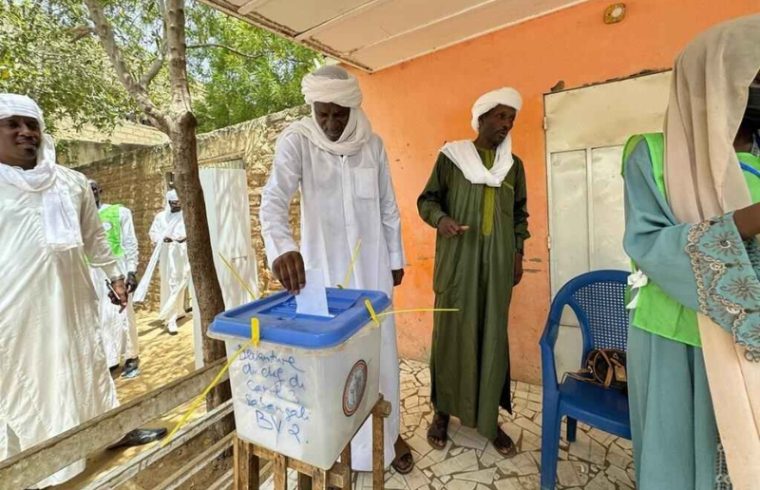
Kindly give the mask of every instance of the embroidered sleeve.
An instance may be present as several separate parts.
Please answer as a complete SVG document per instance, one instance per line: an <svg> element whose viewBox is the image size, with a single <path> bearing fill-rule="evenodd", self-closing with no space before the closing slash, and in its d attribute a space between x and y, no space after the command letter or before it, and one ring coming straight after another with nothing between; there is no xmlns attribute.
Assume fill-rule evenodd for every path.
<svg viewBox="0 0 760 490"><path fill-rule="evenodd" d="M750 360L760 363L760 281L756 272L760 263L760 248L755 240L742 241L731 213L722 217L702 222L691 227L688 237L686 251L690 258L696 281L700 312L732 334L737 344L747 347L746 357Z"/></svg>

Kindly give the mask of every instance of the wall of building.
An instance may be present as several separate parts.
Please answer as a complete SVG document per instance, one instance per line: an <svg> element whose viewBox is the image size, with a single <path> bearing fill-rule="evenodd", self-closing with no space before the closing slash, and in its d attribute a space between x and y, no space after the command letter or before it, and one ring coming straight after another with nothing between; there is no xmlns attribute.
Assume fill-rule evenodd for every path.
<svg viewBox="0 0 760 490"><path fill-rule="evenodd" d="M698 33L721 21L760 11L760 0L627 0L627 15L623 22L611 25L603 24L603 11L611 2L594 0L484 36L371 75L357 73L364 92L364 107L376 132L382 136L387 148L402 216L408 265L403 285L396 292L396 306L404 309L433 305L432 282L435 232L418 218L416 200L430 173L439 148L445 141L473 137L470 127L470 106L480 94L501 86L512 85L521 91L525 103L513 130L514 150L526 164L529 193L530 228L533 238L527 242L524 280L513 297L509 326L512 373L516 378L535 382L540 379L538 339L543 329L550 300L546 170L543 122L543 96L556 86L570 88L631 75L646 70L658 70L670 67L676 54ZM426 358L429 348L433 321L429 314L399 316L397 324L401 356Z"/></svg>
<svg viewBox="0 0 760 490"><path fill-rule="evenodd" d="M252 244L257 256L259 275L259 286L262 291L270 291L277 287L265 265L264 249L258 219L262 188L267 180L272 161L276 138L285 126L308 111L305 107L299 107L198 136L199 165L204 166L231 160L243 160L247 169L252 233L253 237ZM97 161L77 169L100 183L103 188L103 202L122 204L132 210L140 249L140 275L146 266L152 251L148 231L156 214L164 207L164 196L166 191L167 173L172 171L170 148L165 144L121 154ZM154 283L145 306L156 309L158 300L158 280ZM291 217L297 237L298 201L294 200Z"/></svg>

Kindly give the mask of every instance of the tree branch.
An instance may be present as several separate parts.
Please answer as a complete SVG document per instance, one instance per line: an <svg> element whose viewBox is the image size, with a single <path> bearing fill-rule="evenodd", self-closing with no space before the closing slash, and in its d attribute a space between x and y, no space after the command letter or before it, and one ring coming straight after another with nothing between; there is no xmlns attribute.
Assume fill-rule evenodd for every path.
<svg viewBox="0 0 760 490"><path fill-rule="evenodd" d="M87 37L92 34L96 34L93 28L89 26L80 26L70 29L70 32L73 38L73 41L76 42L82 39Z"/></svg>
<svg viewBox="0 0 760 490"><path fill-rule="evenodd" d="M248 54L226 45L215 43L205 43L203 44L188 45L187 48L192 49L217 48L226 50L232 53L245 58L250 59L258 59L264 57L266 53Z"/></svg>
<svg viewBox="0 0 760 490"><path fill-rule="evenodd" d="M95 30L106 53L118 77L127 91L135 100L156 127L168 134L170 127L168 119L155 105L148 95L146 87L136 81L129 71L119 48L115 40L114 32L104 12L103 7L99 0L84 0L92 20L95 25Z"/></svg>
<svg viewBox="0 0 760 490"><path fill-rule="evenodd" d="M157 40L158 54L147 71L140 79L140 84L147 89L158 74L163 66L165 61L165 57L168 44L166 23L165 16L165 9L162 1L159 0L158 5L159 11L161 12L162 26L162 35L160 40Z"/></svg>

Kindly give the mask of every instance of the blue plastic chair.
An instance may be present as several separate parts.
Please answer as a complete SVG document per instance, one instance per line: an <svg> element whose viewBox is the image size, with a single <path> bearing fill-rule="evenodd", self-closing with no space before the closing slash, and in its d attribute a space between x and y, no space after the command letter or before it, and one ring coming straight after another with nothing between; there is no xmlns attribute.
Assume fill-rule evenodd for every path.
<svg viewBox="0 0 760 490"><path fill-rule="evenodd" d="M566 377L560 384L556 376L554 349L558 334L561 316L565 307L571 307L579 321L583 342L582 363L589 351L595 348L627 349L628 314L625 301L628 272L613 270L601 270L580 275L564 285L553 300L545 329L540 341L543 386L541 470L541 489L546 490L555 489L556 473L562 417L567 416L567 438L570 443L575 440L577 420L625 439L631 439L628 400L626 394L618 390L605 389L596 385Z"/></svg>

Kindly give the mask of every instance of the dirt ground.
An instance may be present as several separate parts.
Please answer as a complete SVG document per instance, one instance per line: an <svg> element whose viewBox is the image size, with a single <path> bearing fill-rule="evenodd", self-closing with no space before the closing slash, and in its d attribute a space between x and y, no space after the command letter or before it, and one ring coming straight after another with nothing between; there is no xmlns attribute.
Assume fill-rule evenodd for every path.
<svg viewBox="0 0 760 490"><path fill-rule="evenodd" d="M179 323L179 334L171 337L159 321L155 321L156 312L137 312L140 347L140 375L134 379L126 380L120 377L120 370L113 374L119 399L123 403L162 386L195 370L193 346L192 320L191 313ZM58 490L72 490L81 488L101 475L134 457L142 451L149 449L153 445L147 445L141 447L112 451L105 450L93 455L88 459L86 472L63 485L52 487ZM132 490L153 488L172 472L175 468L164 468L160 471L150 471L156 474L147 478L148 474L136 479L135 483L130 482L119 487ZM146 426L153 427L164 427L171 430L181 417L187 408L186 404ZM202 416L206 409L202 405L189 420ZM187 461L187 453L175 459ZM194 452L192 446L182 452ZM204 446L203 441L198 441L198 446Z"/></svg>

